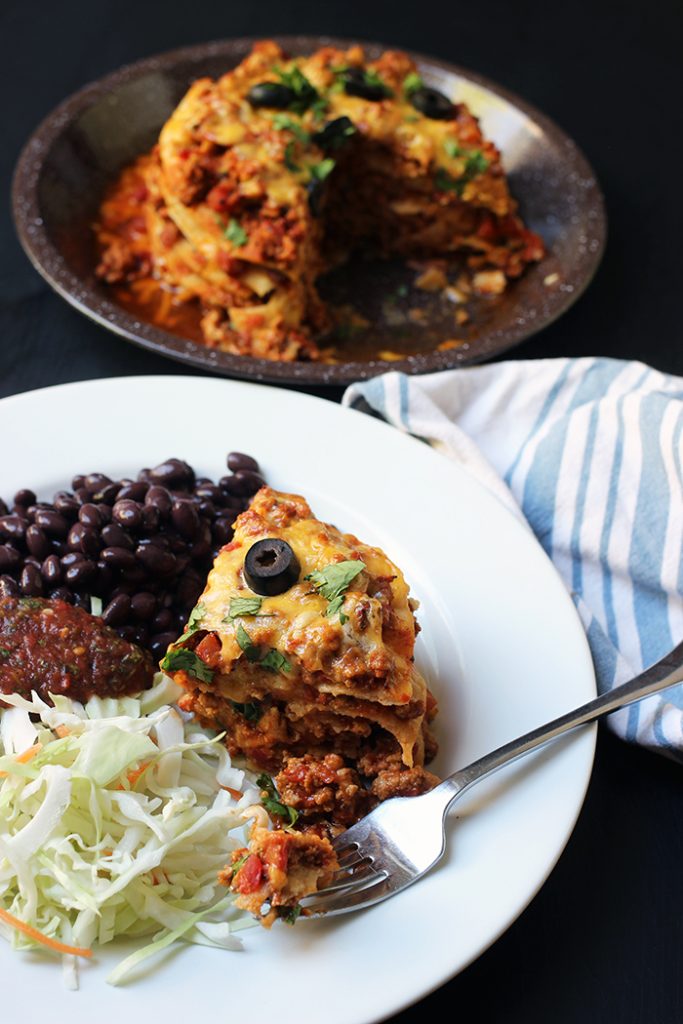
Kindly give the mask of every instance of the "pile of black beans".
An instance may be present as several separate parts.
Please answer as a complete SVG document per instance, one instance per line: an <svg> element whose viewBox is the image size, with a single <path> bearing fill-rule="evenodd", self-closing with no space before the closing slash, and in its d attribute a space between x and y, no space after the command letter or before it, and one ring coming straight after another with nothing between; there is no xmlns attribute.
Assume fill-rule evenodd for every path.
<svg viewBox="0 0 683 1024"><path fill-rule="evenodd" d="M35 492L25 488L16 493L11 509L0 498L0 596L25 596L58 598L91 611L91 596L102 600L102 619L125 639L149 649L157 660L178 636L203 589L210 566L220 547L233 539L232 523L264 482L255 458L235 451L226 456L229 473L217 482L196 475L190 464L173 457L152 469L142 469L135 480L127 478L116 481L101 473L74 476L71 490L57 491L51 503L38 501Z"/></svg>

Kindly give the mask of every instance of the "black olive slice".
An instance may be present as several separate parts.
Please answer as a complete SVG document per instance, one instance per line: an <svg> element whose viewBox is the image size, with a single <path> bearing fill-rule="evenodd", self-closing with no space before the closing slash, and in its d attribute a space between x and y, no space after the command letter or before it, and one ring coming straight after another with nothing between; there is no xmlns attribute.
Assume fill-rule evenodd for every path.
<svg viewBox="0 0 683 1024"><path fill-rule="evenodd" d="M269 538L255 542L247 553L244 563L244 577L251 590L260 595L271 596L283 593L298 581L300 573L300 566L295 554L287 542L277 538Z"/></svg>
<svg viewBox="0 0 683 1024"><path fill-rule="evenodd" d="M269 81L253 85L247 94L247 98L252 107L267 107L277 109L287 109L295 100L295 92L284 84Z"/></svg>
<svg viewBox="0 0 683 1024"><path fill-rule="evenodd" d="M324 182L317 179L313 179L306 184L308 202L311 213L314 217L319 217L321 212L324 186Z"/></svg>
<svg viewBox="0 0 683 1024"><path fill-rule="evenodd" d="M322 149L327 152L337 150L346 144L349 139L356 133L356 129L352 121L347 116L342 116L326 123L322 129L313 135L313 141Z"/></svg>
<svg viewBox="0 0 683 1024"><path fill-rule="evenodd" d="M343 79L345 92L349 95L357 96L372 101L379 101L384 99L391 93L384 83L373 81L361 67L350 67L344 72Z"/></svg>
<svg viewBox="0 0 683 1024"><path fill-rule="evenodd" d="M456 115L456 107L444 94L430 87L423 86L410 92L410 101L412 105L429 119L450 119Z"/></svg>

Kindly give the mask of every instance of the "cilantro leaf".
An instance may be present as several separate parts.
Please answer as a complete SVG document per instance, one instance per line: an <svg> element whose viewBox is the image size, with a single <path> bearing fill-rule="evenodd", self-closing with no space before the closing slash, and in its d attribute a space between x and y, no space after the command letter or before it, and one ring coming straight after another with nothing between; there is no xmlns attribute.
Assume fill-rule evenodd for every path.
<svg viewBox="0 0 683 1024"><path fill-rule="evenodd" d="M301 906L297 904L291 907L282 907L278 908L278 917L288 925L293 926L300 915L302 910Z"/></svg>
<svg viewBox="0 0 683 1024"><path fill-rule="evenodd" d="M243 867L250 855L248 851L240 857L231 865L232 869L232 877L234 878L238 871Z"/></svg>
<svg viewBox="0 0 683 1024"><path fill-rule="evenodd" d="M262 598L258 597L246 597L242 598L238 597L231 599L227 616L226 621L234 620L236 618L244 616L254 616L259 613L262 603Z"/></svg>
<svg viewBox="0 0 683 1024"><path fill-rule="evenodd" d="M234 701L230 701L230 706L238 713L242 715L248 722L258 722L264 712L261 706L258 702L239 703Z"/></svg>
<svg viewBox="0 0 683 1024"><path fill-rule="evenodd" d="M317 163L309 165L309 169L312 180L320 181L324 181L329 175L335 167L335 161L331 158L326 158Z"/></svg>
<svg viewBox="0 0 683 1024"><path fill-rule="evenodd" d="M467 157L465 170L468 180L486 171L489 165L489 161L480 150L473 150Z"/></svg>
<svg viewBox="0 0 683 1024"><path fill-rule="evenodd" d="M261 660L260 664L265 668L271 671L278 672L289 672L291 669L291 665L287 658L278 651L271 648Z"/></svg>
<svg viewBox="0 0 683 1024"><path fill-rule="evenodd" d="M225 228L224 234L228 241L235 247L242 247L248 243L248 236L246 232L234 218L231 218L226 229Z"/></svg>
<svg viewBox="0 0 683 1024"><path fill-rule="evenodd" d="M292 90L295 98L289 105L289 109L300 114L304 113L319 97L317 90L303 74L298 67L294 66L290 70L274 69L283 84Z"/></svg>
<svg viewBox="0 0 683 1024"><path fill-rule="evenodd" d="M410 94L418 89L423 88L424 84L422 77L416 72L410 72L403 81L403 90L406 96L410 96Z"/></svg>
<svg viewBox="0 0 683 1024"><path fill-rule="evenodd" d="M288 130L295 136L298 141L305 145L310 141L310 135L302 126L289 115L281 111L273 117L273 125L278 130Z"/></svg>
<svg viewBox="0 0 683 1024"><path fill-rule="evenodd" d="M315 589L329 602L326 614L329 617L340 611L344 600L343 596L351 583L366 567L362 561L356 560L348 560L336 563L331 563L322 570L316 570L304 578L311 581ZM346 615L342 621L340 612L340 622L349 621Z"/></svg>
<svg viewBox="0 0 683 1024"><path fill-rule="evenodd" d="M460 145L455 139L450 138L445 140L443 147L447 155L452 158L456 158L464 155L464 151Z"/></svg>
<svg viewBox="0 0 683 1024"><path fill-rule="evenodd" d="M455 140L449 140L443 145L451 156L465 156L465 166L464 173L458 178L453 178L444 168L438 168L435 175L435 186L441 191L453 191L460 196L464 189L465 185L479 175L485 172L489 165L489 161L480 150L449 152L447 143L452 142L456 146Z"/></svg>
<svg viewBox="0 0 683 1024"><path fill-rule="evenodd" d="M239 645L249 662L254 662L258 661L260 656L258 648L253 642L251 638L241 623L238 623L236 631L236 638Z"/></svg>
<svg viewBox="0 0 683 1024"><path fill-rule="evenodd" d="M184 632L177 642L180 643L186 640L201 628L199 625L206 611L204 604L198 603L190 613Z"/></svg>
<svg viewBox="0 0 683 1024"><path fill-rule="evenodd" d="M288 170L295 172L301 169L295 161L294 156L295 145L294 141L290 141L285 147L284 158L284 163Z"/></svg>
<svg viewBox="0 0 683 1024"><path fill-rule="evenodd" d="M262 791L261 802L269 815L284 818L289 818L289 827L293 826L297 821L299 816L297 811L292 807L281 802L274 783L273 779L265 773L263 773L257 777L257 784Z"/></svg>
<svg viewBox="0 0 683 1024"><path fill-rule="evenodd" d="M182 670L201 681L209 683L213 680L214 672L207 664L192 651L184 648L178 648L168 652L161 663L161 669L166 672Z"/></svg>

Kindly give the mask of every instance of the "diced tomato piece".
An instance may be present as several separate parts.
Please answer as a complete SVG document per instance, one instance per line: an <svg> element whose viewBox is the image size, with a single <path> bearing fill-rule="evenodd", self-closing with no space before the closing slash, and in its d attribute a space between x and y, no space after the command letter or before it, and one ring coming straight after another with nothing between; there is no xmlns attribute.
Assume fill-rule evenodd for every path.
<svg viewBox="0 0 683 1024"><path fill-rule="evenodd" d="M249 894L258 890L263 876L263 864L258 856L252 854L247 859L244 864L238 872L235 879L234 886L238 892L245 894Z"/></svg>
<svg viewBox="0 0 683 1024"><path fill-rule="evenodd" d="M201 641L195 650L195 654L211 668L215 668L218 663L220 656L221 646L218 637L213 633L208 633Z"/></svg>

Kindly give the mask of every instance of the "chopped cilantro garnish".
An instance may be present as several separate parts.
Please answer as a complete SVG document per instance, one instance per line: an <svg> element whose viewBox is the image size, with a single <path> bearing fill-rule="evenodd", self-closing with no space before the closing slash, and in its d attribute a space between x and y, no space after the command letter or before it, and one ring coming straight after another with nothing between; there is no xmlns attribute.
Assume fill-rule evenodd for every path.
<svg viewBox="0 0 683 1024"><path fill-rule="evenodd" d="M265 668L271 671L278 672L287 672L291 670L291 665L287 658L278 651L271 648L261 660L260 664Z"/></svg>
<svg viewBox="0 0 683 1024"><path fill-rule="evenodd" d="M448 140L443 146L450 157L465 157L465 165L464 172L457 178L452 177L444 168L438 168L435 175L435 185L441 191L453 191L462 196L465 185L479 175L485 172L489 165L489 161L480 150L463 151L454 140Z"/></svg>
<svg viewBox="0 0 683 1024"><path fill-rule="evenodd" d="M422 77L416 72L410 72L403 81L403 90L406 96L410 96L411 93L423 87L424 83Z"/></svg>
<svg viewBox="0 0 683 1024"><path fill-rule="evenodd" d="M260 656L259 649L253 642L241 623L238 623L236 631L236 638L239 645L245 654L248 661L255 662L259 660Z"/></svg>
<svg viewBox="0 0 683 1024"><path fill-rule="evenodd" d="M225 621L229 621L239 617L255 616L259 613L262 603L262 598L258 597L248 597L242 598L239 597L231 599L227 616Z"/></svg>
<svg viewBox="0 0 683 1024"><path fill-rule="evenodd" d="M318 123L323 119L329 105L329 101L324 97L320 96L311 104L310 109L313 116L313 120Z"/></svg>
<svg viewBox="0 0 683 1024"><path fill-rule="evenodd" d="M454 139L449 138L444 141L444 149L447 155L452 158L456 158L464 155L464 151L458 142Z"/></svg>
<svg viewBox="0 0 683 1024"><path fill-rule="evenodd" d="M279 652L270 647L262 658L258 645L254 644L251 638L241 623L237 623L236 638L248 661L254 663L258 662L265 668L273 672L291 671L290 662Z"/></svg>
<svg viewBox="0 0 683 1024"><path fill-rule="evenodd" d="M224 232L226 238L234 247L241 247L247 244L248 240L248 236L246 232L234 218L231 218Z"/></svg>
<svg viewBox="0 0 683 1024"><path fill-rule="evenodd" d="M230 705L233 709L244 717L248 722L256 722L261 718L263 711L261 705L257 702L240 703L233 701L229 701Z"/></svg>
<svg viewBox="0 0 683 1024"><path fill-rule="evenodd" d="M324 181L329 175L335 167L335 161L331 158L327 158L317 163L309 165L309 169L312 180L320 181Z"/></svg>
<svg viewBox="0 0 683 1024"><path fill-rule="evenodd" d="M297 113L302 114L319 98L318 92L310 82L303 74L298 67L294 66L290 70L274 69L283 84L289 87L294 94L295 98L290 105L290 109Z"/></svg>
<svg viewBox="0 0 683 1024"><path fill-rule="evenodd" d="M273 125L278 130L288 130L304 145L308 143L310 139L309 133L304 129L300 123L296 121L289 115L281 111L273 117Z"/></svg>
<svg viewBox="0 0 683 1024"><path fill-rule="evenodd" d="M180 643L186 640L200 628L199 624L201 621L205 612L205 607L200 602L190 613L186 627L184 632L177 642Z"/></svg>
<svg viewBox="0 0 683 1024"><path fill-rule="evenodd" d="M295 161L293 156L295 147L294 141L292 140L286 145L284 155L284 163L288 170L295 172L301 169Z"/></svg>
<svg viewBox="0 0 683 1024"><path fill-rule="evenodd" d="M364 80L368 85L382 88L387 96L393 95L392 91L374 69L364 69L363 72Z"/></svg>
<svg viewBox="0 0 683 1024"><path fill-rule="evenodd" d="M214 672L207 664L192 651L182 648L178 648L168 652L161 663L161 669L166 672L183 670L201 681L209 683L213 680Z"/></svg>
<svg viewBox="0 0 683 1024"><path fill-rule="evenodd" d="M262 791L261 802L264 807L270 815L282 818L289 818L289 825L293 826L296 822L299 816L297 811L292 807L281 802L273 780L269 775L263 773L257 777L257 784Z"/></svg>
<svg viewBox="0 0 683 1024"><path fill-rule="evenodd" d="M239 870L243 867L250 855L248 851L235 861L232 865L232 870L233 878Z"/></svg>
<svg viewBox="0 0 683 1024"><path fill-rule="evenodd" d="M4 658L10 657L11 653L9 649L2 647L0 647L0 656Z"/></svg>
<svg viewBox="0 0 683 1024"><path fill-rule="evenodd" d="M293 926L300 915L302 910L301 906L297 904L297 905L290 907L282 907L278 908L278 917L288 925Z"/></svg>
<svg viewBox="0 0 683 1024"><path fill-rule="evenodd" d="M350 584L366 567L361 560L348 560L336 563L331 563L321 570L316 570L304 578L310 580L317 591L329 602L326 615L331 616L340 611L344 600L344 595ZM342 622L347 620L347 616Z"/></svg>

